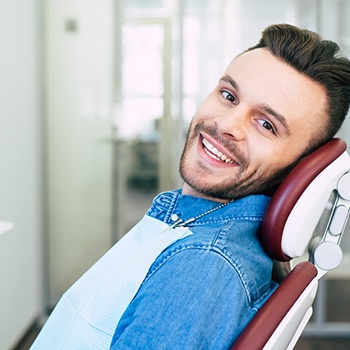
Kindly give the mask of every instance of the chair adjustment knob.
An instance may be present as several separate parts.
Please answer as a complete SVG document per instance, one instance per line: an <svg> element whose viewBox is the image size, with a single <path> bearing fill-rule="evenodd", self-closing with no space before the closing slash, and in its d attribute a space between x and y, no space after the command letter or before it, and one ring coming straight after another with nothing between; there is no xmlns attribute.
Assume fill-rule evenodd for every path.
<svg viewBox="0 0 350 350"><path fill-rule="evenodd" d="M350 173L348 172L347 172L338 180L337 189L339 194L342 198L346 200L350 200Z"/></svg>
<svg viewBox="0 0 350 350"><path fill-rule="evenodd" d="M313 250L313 258L314 262L319 268L323 270L328 271L332 270L339 266L342 260L343 254L341 248L336 243L328 241L321 241Z"/></svg>

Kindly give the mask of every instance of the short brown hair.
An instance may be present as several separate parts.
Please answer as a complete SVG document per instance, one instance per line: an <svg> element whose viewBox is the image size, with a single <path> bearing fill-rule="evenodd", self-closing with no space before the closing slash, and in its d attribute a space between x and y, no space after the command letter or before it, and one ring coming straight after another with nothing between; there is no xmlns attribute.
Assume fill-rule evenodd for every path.
<svg viewBox="0 0 350 350"><path fill-rule="evenodd" d="M309 30L299 28L295 26L287 24L278 24L269 26L263 31L262 36L258 44L248 49L250 51L259 48L267 48L272 54L285 62L307 77L323 86L326 91L328 103L327 110L329 121L324 132L311 142L309 152L330 139L337 133L346 117L349 108L350 100L350 62L345 56L341 55L339 46L333 41L322 39L320 35Z"/></svg>

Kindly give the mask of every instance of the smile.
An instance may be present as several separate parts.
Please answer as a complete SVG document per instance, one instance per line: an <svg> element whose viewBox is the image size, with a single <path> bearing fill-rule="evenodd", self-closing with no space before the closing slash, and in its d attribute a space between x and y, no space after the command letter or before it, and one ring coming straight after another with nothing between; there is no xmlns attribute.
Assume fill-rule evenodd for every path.
<svg viewBox="0 0 350 350"><path fill-rule="evenodd" d="M238 163L234 161L226 155L224 154L220 151L207 140L204 137L202 140L203 147L204 145L204 150L208 156L218 161L225 162L223 163L230 164L238 164Z"/></svg>

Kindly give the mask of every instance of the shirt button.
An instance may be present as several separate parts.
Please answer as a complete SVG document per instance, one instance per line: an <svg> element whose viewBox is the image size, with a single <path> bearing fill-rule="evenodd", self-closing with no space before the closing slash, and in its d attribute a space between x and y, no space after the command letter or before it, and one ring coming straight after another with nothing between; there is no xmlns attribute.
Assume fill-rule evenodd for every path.
<svg viewBox="0 0 350 350"><path fill-rule="evenodd" d="M174 214L171 215L171 220L174 222L178 220L179 219L178 215Z"/></svg>

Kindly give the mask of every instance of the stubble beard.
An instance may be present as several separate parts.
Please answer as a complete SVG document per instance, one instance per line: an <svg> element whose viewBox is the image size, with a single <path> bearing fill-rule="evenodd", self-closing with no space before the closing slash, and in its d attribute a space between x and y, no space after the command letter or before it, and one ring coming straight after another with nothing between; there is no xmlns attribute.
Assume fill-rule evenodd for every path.
<svg viewBox="0 0 350 350"><path fill-rule="evenodd" d="M295 166L296 162L287 167L263 173L257 169L251 173L247 174L248 160L235 143L222 138L214 126L206 125L202 122L197 124L192 129L192 123L188 132L184 148L180 161L179 173L182 179L185 183L197 192L207 197L223 200L231 200L254 194L272 195L275 190L292 168ZM209 180L213 177L208 176L208 169L203 165L199 163L191 164L188 155L195 142L197 142L201 131L203 131L214 138L233 154L236 156L239 163L239 167L233 167L234 174L220 183L214 183Z"/></svg>

